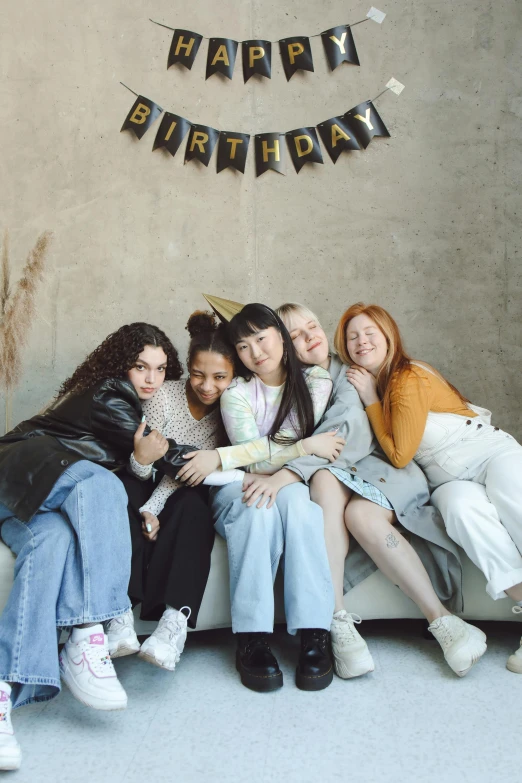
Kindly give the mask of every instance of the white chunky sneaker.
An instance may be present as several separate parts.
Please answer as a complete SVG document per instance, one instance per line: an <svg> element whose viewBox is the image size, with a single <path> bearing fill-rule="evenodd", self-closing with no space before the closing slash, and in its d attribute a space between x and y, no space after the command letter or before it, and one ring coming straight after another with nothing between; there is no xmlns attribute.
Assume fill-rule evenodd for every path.
<svg viewBox="0 0 522 783"><path fill-rule="evenodd" d="M463 677L481 657L487 651L486 636L480 629L467 623L455 615L448 615L436 619L429 627L429 631L435 636L443 651L447 663L458 676Z"/></svg>
<svg viewBox="0 0 522 783"><path fill-rule="evenodd" d="M331 630L331 638L335 672L339 677L347 679L363 675L374 670L375 666L373 659L366 643L355 627L355 623L360 624L363 620L357 615L349 613L345 610L341 610L333 615Z"/></svg>
<svg viewBox="0 0 522 783"><path fill-rule="evenodd" d="M152 634L142 645L138 656L155 665L173 672L179 660L187 637L187 621L190 616L190 607L183 607L179 611L168 607L159 621L158 626ZM187 615L181 610L188 610Z"/></svg>
<svg viewBox="0 0 522 783"><path fill-rule="evenodd" d="M133 654L139 651L140 645L138 638L134 629L134 616L131 608L126 613L122 615L105 622L104 627L105 634L107 635L109 652L112 659Z"/></svg>
<svg viewBox="0 0 522 783"><path fill-rule="evenodd" d="M513 672L522 674L522 640L521 638L520 646L518 650L508 658L506 665L507 669ZM516 614L522 614L522 606L518 605L512 606L512 612Z"/></svg>
<svg viewBox="0 0 522 783"><path fill-rule="evenodd" d="M99 624L89 628L73 628L71 635L60 654L60 668L62 679L77 699L87 706L100 710L119 710L127 707L127 695L119 682L110 657L107 641L102 625Z"/></svg>
<svg viewBox="0 0 522 783"><path fill-rule="evenodd" d="M11 711L12 707L11 698L11 686L0 680L0 770L4 771L19 770L21 763L21 749L15 737L11 719Z"/></svg>

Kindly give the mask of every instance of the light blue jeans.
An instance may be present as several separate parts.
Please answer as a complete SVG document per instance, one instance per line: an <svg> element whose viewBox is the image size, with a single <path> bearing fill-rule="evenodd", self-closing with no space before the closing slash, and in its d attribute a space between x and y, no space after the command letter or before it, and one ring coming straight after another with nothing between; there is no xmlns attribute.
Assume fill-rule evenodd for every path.
<svg viewBox="0 0 522 783"><path fill-rule="evenodd" d="M236 482L212 491L212 508L217 532L226 540L228 551L232 624L233 632L272 632L274 621L274 602L273 585L280 560L284 570L284 602L288 631L292 634L303 628L315 628L330 629L334 605L334 597L324 537L324 527L322 509L310 500L308 488L303 483L289 485L278 493L276 502L271 509L248 507L242 501L242 484Z"/></svg>
<svg viewBox="0 0 522 783"><path fill-rule="evenodd" d="M57 481L43 505L29 523L22 522L0 503L0 535L16 556L14 583L6 606L0 618L0 679L13 684L12 695L13 705L18 707L33 701L44 701L56 696L60 689L57 629L106 620L124 613L130 605L127 593L130 573L131 551L126 492L117 476L97 464L82 460L69 467Z"/></svg>

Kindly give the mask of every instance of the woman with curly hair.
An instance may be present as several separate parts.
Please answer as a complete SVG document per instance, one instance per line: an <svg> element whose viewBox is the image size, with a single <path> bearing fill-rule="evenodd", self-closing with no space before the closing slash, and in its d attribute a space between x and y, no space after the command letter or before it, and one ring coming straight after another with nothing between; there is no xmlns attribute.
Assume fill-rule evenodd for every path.
<svg viewBox="0 0 522 783"><path fill-rule="evenodd" d="M125 614L130 609L127 595L131 554L126 495L122 484L112 471L127 464L132 452L138 464L154 463L162 472L176 474L186 447L167 441L160 433L148 431L142 413L141 403L151 398L165 379L179 379L182 369L175 349L162 331L143 322L122 326L94 351L61 386L56 401L45 412L20 424L0 439L0 535L16 557L14 584L0 620L0 769L17 769L21 764L21 751L12 729L11 709L35 701L46 701L59 693L61 677L78 700L98 710L125 709L128 699L114 672L102 623ZM57 628L71 628L71 635L58 657Z"/></svg>

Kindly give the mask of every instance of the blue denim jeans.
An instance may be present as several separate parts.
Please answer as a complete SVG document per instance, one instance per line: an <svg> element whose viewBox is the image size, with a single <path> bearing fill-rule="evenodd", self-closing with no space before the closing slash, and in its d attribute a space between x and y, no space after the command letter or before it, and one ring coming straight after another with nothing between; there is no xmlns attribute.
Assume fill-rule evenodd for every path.
<svg viewBox="0 0 522 783"><path fill-rule="evenodd" d="M2 539L16 556L14 583L6 606L0 618L0 679L12 683L12 699L15 708L33 701L43 701L56 696L60 689L57 629L92 622L99 622L123 614L130 606L127 594L130 572L131 551L126 492L117 476L97 464L82 460L69 467L59 478L42 506L29 523L20 522L5 506L0 504L0 532Z"/></svg>
<svg viewBox="0 0 522 783"><path fill-rule="evenodd" d="M304 484L291 484L278 493L276 503L270 508L247 507L242 501L242 483L232 483L211 492L215 529L226 540L228 551L232 624L233 632L273 632L274 602L273 585L280 560L283 566L284 578L284 602L288 631L292 634L303 628L315 628L330 629L334 605L334 596L324 537L324 527L322 509L310 500L308 489Z"/></svg>

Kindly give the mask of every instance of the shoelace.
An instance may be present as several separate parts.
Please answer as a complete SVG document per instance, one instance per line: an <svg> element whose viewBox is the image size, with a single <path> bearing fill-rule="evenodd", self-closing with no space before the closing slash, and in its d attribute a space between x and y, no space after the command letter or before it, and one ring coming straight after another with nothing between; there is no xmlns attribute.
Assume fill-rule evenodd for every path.
<svg viewBox="0 0 522 783"><path fill-rule="evenodd" d="M308 633L302 638L302 649L306 650L312 647L316 644L318 645L323 653L326 651L328 645L329 633L324 630L315 630Z"/></svg>
<svg viewBox="0 0 522 783"><path fill-rule="evenodd" d="M512 607L512 612L516 614L522 614L522 606L518 605L516 605Z"/></svg>
<svg viewBox="0 0 522 783"><path fill-rule="evenodd" d="M246 644L244 649L246 654L250 654L250 653L255 646L261 645L268 649L270 649L266 635L258 635L248 640Z"/></svg>
<svg viewBox="0 0 522 783"><path fill-rule="evenodd" d="M358 615L354 613L348 613L340 618L336 618L336 620L340 625L336 627L336 633L340 642L352 643L357 640L358 634L355 624L362 624L362 618Z"/></svg>
<svg viewBox="0 0 522 783"><path fill-rule="evenodd" d="M190 616L191 612L190 607L182 607L176 616L169 616L161 618L153 635L157 638L170 643L174 637L182 633ZM182 613L184 609L188 610L188 615Z"/></svg>
<svg viewBox="0 0 522 783"><path fill-rule="evenodd" d="M131 619L128 613L122 615L112 619L108 622L106 627L108 631L114 631L118 626L123 627L131 627Z"/></svg>
<svg viewBox="0 0 522 783"><path fill-rule="evenodd" d="M92 670L96 675L105 677L116 676L116 674L108 648L106 644L102 646L98 645L94 645L87 643L85 654Z"/></svg>

